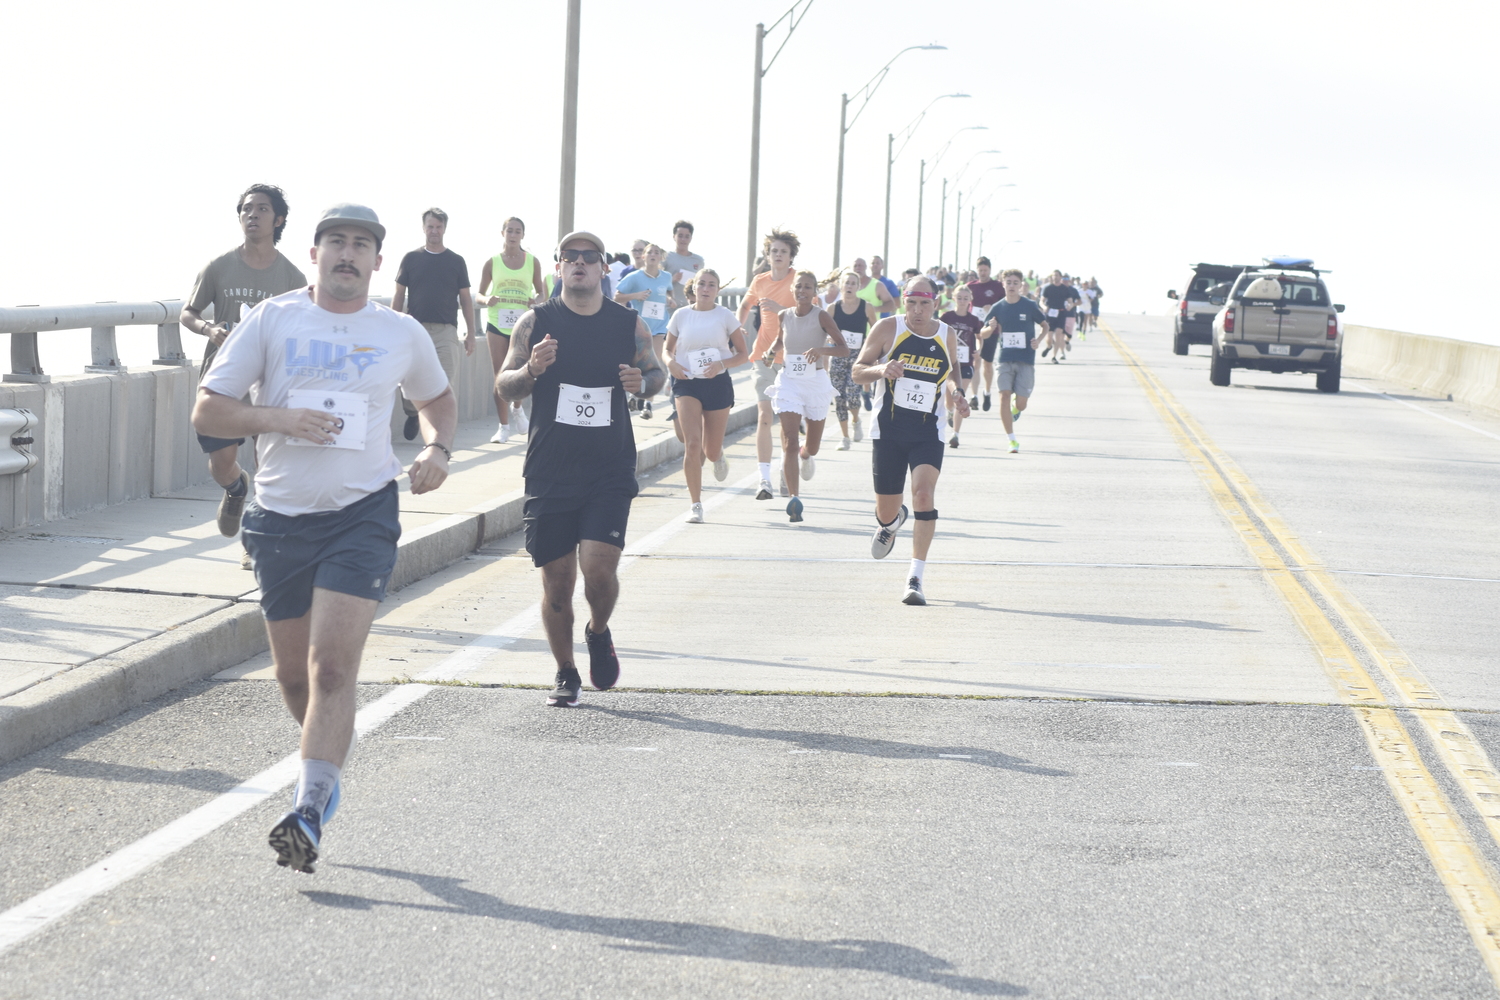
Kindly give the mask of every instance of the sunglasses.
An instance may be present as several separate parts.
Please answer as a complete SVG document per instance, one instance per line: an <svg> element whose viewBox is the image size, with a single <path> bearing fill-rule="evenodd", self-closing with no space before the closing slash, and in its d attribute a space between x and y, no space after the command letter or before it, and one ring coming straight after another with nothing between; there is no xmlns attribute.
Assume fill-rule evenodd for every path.
<svg viewBox="0 0 1500 1000"><path fill-rule="evenodd" d="M602 262L604 254L599 251L591 250L564 249L559 252L558 259L563 262L581 262L587 264L596 264Z"/></svg>

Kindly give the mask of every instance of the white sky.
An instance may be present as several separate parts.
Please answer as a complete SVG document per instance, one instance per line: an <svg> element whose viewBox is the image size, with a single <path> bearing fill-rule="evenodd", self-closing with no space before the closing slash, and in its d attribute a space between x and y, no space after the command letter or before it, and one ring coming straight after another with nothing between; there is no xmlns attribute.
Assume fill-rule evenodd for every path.
<svg viewBox="0 0 1500 1000"><path fill-rule="evenodd" d="M985 250L1001 264L1097 276L1107 311L1165 312L1191 261L1248 262L1282 252L1314 256L1351 322L1500 343L1484 324L1496 290L1496 70L1497 4L1472 2L1308 2L1257 9L1184 0L1081 0L1063 5L948 4L944 16L884 0L817 0L764 82L760 231L779 224L802 235L802 263L821 273L831 269L839 93L856 90L903 46L936 41L948 51L905 53L848 137L843 258L879 252L883 219L885 143L940 93L972 94L935 104L894 170L892 265L913 263L918 165L965 125L939 172L951 177L979 149L1004 152L975 160L961 186L995 163L978 190ZM556 234L565 3L422 2L202 4L163 0L144 6L63 2L6 9L6 188L20 199L0 243L1 300L7 305L185 297L200 266L238 241L234 199L253 180L281 184L293 207L282 251L301 264L318 211L337 200L362 200L377 209L391 233L376 290L388 291L400 254L421 244L420 213L431 204L450 212L449 245L466 257L475 283L483 259L498 250L501 219L515 213L529 224L528 248L548 257ZM668 242L671 222L685 216L699 227L694 246L729 279L744 272L754 23L779 18L789 1L643 5L584 0L577 220L623 251L637 235ZM940 180L927 187L922 266L936 262ZM1438 277L1452 267L1459 279L1451 297L1406 275ZM944 261L953 260L951 198Z"/></svg>

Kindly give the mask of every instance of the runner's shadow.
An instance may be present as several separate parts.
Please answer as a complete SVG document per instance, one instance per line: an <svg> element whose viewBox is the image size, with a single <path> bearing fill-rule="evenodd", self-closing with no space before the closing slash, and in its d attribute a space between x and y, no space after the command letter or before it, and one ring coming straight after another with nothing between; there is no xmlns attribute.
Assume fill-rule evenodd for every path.
<svg viewBox="0 0 1500 1000"><path fill-rule="evenodd" d="M719 736L760 739L784 743L805 750L897 759L930 759L941 756L966 760L977 765L1046 777L1072 777L1072 772L1035 764L1024 759L985 748L962 746L934 746L855 736L791 730L763 729L692 718L675 712L619 709L586 702L581 708L619 718Z"/></svg>
<svg viewBox="0 0 1500 1000"><path fill-rule="evenodd" d="M1112 615L1033 611L1003 608L977 602L930 600L929 604L941 605L1019 615L1065 619L1084 622L1119 625L1187 628L1221 632L1256 633L1259 629L1239 628L1218 623L1191 619L1169 618L1148 618Z"/></svg>
<svg viewBox="0 0 1500 1000"><path fill-rule="evenodd" d="M672 957L697 957L799 968L852 970L882 973L975 995L996 996L1025 996L1029 990L1012 984L952 973L952 963L914 947L870 939L805 940L691 922L598 916L508 903L497 896L466 888L463 879L359 865L337 865L345 869L409 882L441 901L441 905L375 899L347 894L303 889L302 895L317 905L340 909L369 911L381 906L519 922L549 929L616 939L609 947Z"/></svg>

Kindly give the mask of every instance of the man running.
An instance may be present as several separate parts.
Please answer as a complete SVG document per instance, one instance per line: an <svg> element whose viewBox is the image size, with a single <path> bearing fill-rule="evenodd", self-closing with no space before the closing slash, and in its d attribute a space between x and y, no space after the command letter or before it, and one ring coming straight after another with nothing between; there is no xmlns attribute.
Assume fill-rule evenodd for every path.
<svg viewBox="0 0 1500 1000"><path fill-rule="evenodd" d="M1035 383L1035 349L1046 336L1045 332L1037 333L1035 327L1042 321L1036 301L1022 297L1025 287L1025 278L1018 269L1009 269L1002 276L1006 296L991 308L986 320L985 331L990 341L1000 343L1000 361L998 379L1002 422L1008 437L1010 453L1018 453L1019 445L1013 424L1025 409Z"/></svg>
<svg viewBox="0 0 1500 1000"><path fill-rule="evenodd" d="M754 386L758 413L756 439L757 459L761 482L755 500L771 500L770 466L772 455L772 425L777 422L768 390L778 377L784 357L779 354L766 358L767 352L780 335L780 310L796 305L793 289L794 278L792 267L801 243L794 232L774 230L763 239L763 256L770 267L753 278L741 303L737 318L744 324L754 309L759 317L759 326L750 356L755 359Z"/></svg>
<svg viewBox="0 0 1500 1000"><path fill-rule="evenodd" d="M414 403L426 445L408 471L412 494L427 493L445 482L457 418L456 399L429 335L415 319L368 301L371 273L379 268L385 230L372 209L344 203L327 210L317 224L312 252L318 284L264 301L234 332L200 386L192 421L198 432L221 437L257 435L256 496L244 513L244 539L252 556L277 679L284 701L301 726L301 770L292 808L269 832L279 864L309 873L318 857L322 830L338 805L340 776L354 736L356 684L364 643L396 562L400 531L396 479L402 473L387 430L398 387ZM240 401L253 390L253 405Z"/></svg>
<svg viewBox="0 0 1500 1000"><path fill-rule="evenodd" d="M926 605L922 580L938 514L934 506L934 494L944 455L943 435L946 411L950 406L967 418L970 408L956 379L956 333L934 317L935 299L932 283L920 276L905 290L905 313L880 321L872 330L852 371L855 382L875 385L875 420L871 428L877 527L870 547L874 559L888 556L909 510L902 502L908 468L911 472L911 495L914 521L913 552L903 604Z"/></svg>
<svg viewBox="0 0 1500 1000"><path fill-rule="evenodd" d="M460 362L456 322L461 311L467 332L462 344L465 355L473 356L476 341L475 316L466 264L463 257L444 246L444 237L449 216L435 206L423 212L424 246L406 254L399 265L391 307L394 311L411 313L429 334L440 362L451 383L456 379ZM417 407L410 399L402 399L406 418L403 433L406 440L414 440L419 430Z"/></svg>
<svg viewBox="0 0 1500 1000"><path fill-rule="evenodd" d="M673 297L678 305L691 305L685 287L691 283L697 272L704 267L705 261L701 255L691 252L690 247L694 233L693 224L686 220L678 220L673 227L674 250L667 252L663 262L665 270L671 275L673 283Z"/></svg>
<svg viewBox="0 0 1500 1000"><path fill-rule="evenodd" d="M1054 365L1066 356L1069 328L1068 315L1071 301L1075 293L1065 282L1061 270L1054 270L1047 285L1042 287L1040 294L1048 336L1048 346L1043 349L1042 356L1047 357L1050 351Z"/></svg>
<svg viewBox="0 0 1500 1000"><path fill-rule="evenodd" d="M252 184L240 197L236 208L244 243L209 262L199 275L178 319L184 327L207 338L199 380L209 371L217 352L243 313L261 301L307 285L304 273L275 248L286 226L288 207L283 191L274 185ZM217 525L222 535L233 538L238 532L251 478L237 463L238 448L244 438L221 438L198 434L199 447L208 455L211 476L225 491L217 510ZM211 303L214 309L215 322L209 323L201 315ZM242 554L242 568L251 569L249 554Z"/></svg>
<svg viewBox="0 0 1500 1000"><path fill-rule="evenodd" d="M542 619L557 667L554 689L547 699L549 706L570 707L578 703L582 682L574 662L573 597L576 579L581 567L591 616L584 629L593 687L603 691L617 684L620 668L608 625L618 594L617 566L624 544L631 502L637 493L635 440L627 406L628 394L650 397L663 389L666 375L654 350L651 331L634 310L606 299L601 285L608 263L603 241L589 232L569 233L558 245L560 295L525 313L514 328L504 369L496 380L496 391L509 402L533 396L532 422L523 472L527 497L524 510L525 547L543 576Z"/></svg>
<svg viewBox="0 0 1500 1000"><path fill-rule="evenodd" d="M991 280L992 266L990 259L981 255L976 262L977 278L966 285L973 294L973 309L976 316L985 316L990 308L1006 295L1002 282ZM991 404L991 387L993 383L993 364L997 345L994 338L985 338L980 347L979 369L975 374L981 378L983 383L983 398L981 408L988 412ZM971 405L980 401L976 384L971 390Z"/></svg>

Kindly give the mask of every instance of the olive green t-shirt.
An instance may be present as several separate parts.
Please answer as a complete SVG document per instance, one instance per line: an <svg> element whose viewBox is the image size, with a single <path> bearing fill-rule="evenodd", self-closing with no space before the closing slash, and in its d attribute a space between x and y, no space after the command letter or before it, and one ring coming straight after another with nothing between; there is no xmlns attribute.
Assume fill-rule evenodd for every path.
<svg viewBox="0 0 1500 1000"><path fill-rule="evenodd" d="M197 277L187 305L201 313L211 303L214 309L214 322L232 328L240 319L241 305L253 306L262 300L308 285L305 276L283 253L277 252L275 261L268 268L256 269L244 263L238 247L210 261ZM206 373L217 350L217 346L210 342L206 345L201 371Z"/></svg>

